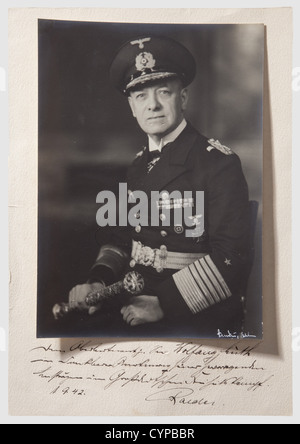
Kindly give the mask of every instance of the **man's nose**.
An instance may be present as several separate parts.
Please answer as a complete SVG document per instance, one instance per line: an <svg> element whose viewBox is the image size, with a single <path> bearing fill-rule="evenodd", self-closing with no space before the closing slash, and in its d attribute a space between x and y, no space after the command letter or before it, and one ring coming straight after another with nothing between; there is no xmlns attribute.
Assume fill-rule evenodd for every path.
<svg viewBox="0 0 300 444"><path fill-rule="evenodd" d="M152 111L157 110L161 108L161 104L156 93L155 92L151 92L153 93L149 94L148 101L148 109Z"/></svg>

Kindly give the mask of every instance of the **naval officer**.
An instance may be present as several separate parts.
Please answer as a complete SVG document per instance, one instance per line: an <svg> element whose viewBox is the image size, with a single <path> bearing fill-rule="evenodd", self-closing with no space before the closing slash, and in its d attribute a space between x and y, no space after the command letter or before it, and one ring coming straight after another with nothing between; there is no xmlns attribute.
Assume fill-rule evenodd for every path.
<svg viewBox="0 0 300 444"><path fill-rule="evenodd" d="M127 98L131 112L146 136L146 146L138 154L128 172L128 190L142 190L150 197L153 190L163 192L161 199L157 202L160 209L160 226L151 226L151 222L130 227L111 230L111 238L102 247L90 274L88 283L76 287L69 293L70 306L93 314L102 307L88 308L84 302L88 293L118 280L128 271L133 269L141 273L146 283L144 294L128 299L122 299L115 309L126 327L138 331L138 326L149 325L153 336L164 325L166 334L188 336L216 337L219 330L234 331L239 330L242 317L240 290L244 283L249 251L249 204L248 189L239 157L230 149L214 139L201 135L185 118L185 112L188 105L188 87L196 76L196 63L191 53L179 42L166 38L146 36L126 43L118 52L111 65L110 76L113 85ZM175 224L164 224L164 209L169 209L172 215L176 208L189 206L196 211L195 198L197 191L204 191L204 214L193 214L195 226L193 236L187 238L185 222L181 225ZM192 199L169 200L168 195L175 191L192 193Z"/></svg>

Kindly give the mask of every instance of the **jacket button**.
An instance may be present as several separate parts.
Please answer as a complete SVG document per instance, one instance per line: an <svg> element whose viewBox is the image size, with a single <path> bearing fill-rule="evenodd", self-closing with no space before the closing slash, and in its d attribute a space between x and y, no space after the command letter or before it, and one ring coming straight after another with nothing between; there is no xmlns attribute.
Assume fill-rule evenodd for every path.
<svg viewBox="0 0 300 444"><path fill-rule="evenodd" d="M138 227L137 225L135 229L136 233L140 234L139 233L141 232L142 228L139 224Z"/></svg>
<svg viewBox="0 0 300 444"><path fill-rule="evenodd" d="M163 230L164 231L160 231L162 232L160 233L162 237L167 237L168 233L167 232Z"/></svg>
<svg viewBox="0 0 300 444"><path fill-rule="evenodd" d="M182 234L184 230L183 226L179 225L176 225L174 228L175 233L178 234Z"/></svg>

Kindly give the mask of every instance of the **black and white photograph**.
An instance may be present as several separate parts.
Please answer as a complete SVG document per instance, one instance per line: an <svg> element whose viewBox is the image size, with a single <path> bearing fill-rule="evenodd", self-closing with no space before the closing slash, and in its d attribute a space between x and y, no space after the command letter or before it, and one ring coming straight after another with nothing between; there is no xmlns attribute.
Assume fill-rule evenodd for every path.
<svg viewBox="0 0 300 444"><path fill-rule="evenodd" d="M263 115L265 32L263 24L213 25L84 22L42 19L38 26L38 245L37 338L87 337L100 338L156 338L249 339L263 337L262 295L262 255Z"/></svg>

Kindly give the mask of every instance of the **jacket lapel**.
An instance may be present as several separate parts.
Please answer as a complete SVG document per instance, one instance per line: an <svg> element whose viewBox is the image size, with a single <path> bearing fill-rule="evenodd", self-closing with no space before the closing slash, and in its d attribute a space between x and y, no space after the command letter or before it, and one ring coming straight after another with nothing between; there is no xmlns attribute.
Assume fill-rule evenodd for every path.
<svg viewBox="0 0 300 444"><path fill-rule="evenodd" d="M186 161L190 151L198 136L197 132L189 123L185 129L176 140L165 147L162 153L161 158L148 175L147 172L147 164L148 162L147 149L141 157L137 158L129 170L128 175L128 181L129 185L132 190L142 190L150 195L151 191L162 191L172 181L187 171Z"/></svg>
<svg viewBox="0 0 300 444"><path fill-rule="evenodd" d="M198 134L189 123L188 125L178 138L164 148L160 160L146 177L144 177L144 189L148 194L152 191L162 191L172 181L183 174L187 171L186 160L191 149L197 138Z"/></svg>
<svg viewBox="0 0 300 444"><path fill-rule="evenodd" d="M135 190L139 190L139 189L143 190L144 186L144 184L147 174L147 165L148 161L147 157L147 148L146 150L145 148L143 153L140 157L136 158L132 165L129 168L127 175L127 180L128 184L132 191Z"/></svg>

